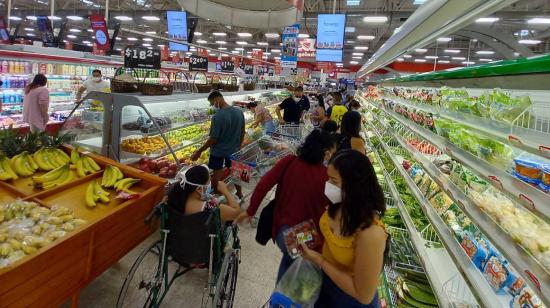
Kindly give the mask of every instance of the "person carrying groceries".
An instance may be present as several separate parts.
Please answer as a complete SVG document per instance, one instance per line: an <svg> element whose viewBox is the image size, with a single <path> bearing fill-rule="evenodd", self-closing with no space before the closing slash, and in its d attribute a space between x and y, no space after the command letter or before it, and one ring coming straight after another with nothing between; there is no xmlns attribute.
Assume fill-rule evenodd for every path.
<svg viewBox="0 0 550 308"><path fill-rule="evenodd" d="M324 211L324 206L326 199L324 192L325 183L328 179L325 164L330 158L335 150L335 145L332 134L314 130L300 147L297 152L297 156L289 155L283 158L269 171L262 177L253 192L248 209L237 218L234 222L242 222L250 219L254 216L266 194L277 184L273 221L272 238L283 253L278 272L277 282L294 261L287 252L283 234L285 230L311 218L317 224ZM304 181L305 174L309 180Z"/></svg>
<svg viewBox="0 0 550 308"><path fill-rule="evenodd" d="M354 150L345 150L334 155L328 166L328 180L324 190L329 203L319 222L321 232L325 240L321 254L302 245L304 257L318 265L324 273L322 288L315 307L320 308L344 307L349 308L375 308L379 307L377 288L387 247L388 234L382 220L386 208L382 189L379 184L373 167L366 156Z"/></svg>

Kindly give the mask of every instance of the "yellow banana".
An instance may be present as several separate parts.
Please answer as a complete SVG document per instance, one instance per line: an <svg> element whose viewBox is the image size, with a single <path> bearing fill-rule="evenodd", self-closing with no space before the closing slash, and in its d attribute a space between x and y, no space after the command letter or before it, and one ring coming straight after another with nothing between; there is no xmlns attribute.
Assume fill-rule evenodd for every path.
<svg viewBox="0 0 550 308"><path fill-rule="evenodd" d="M82 156L81 159L82 163L86 173L94 173L95 171L91 165L89 161L89 158L85 156Z"/></svg>
<svg viewBox="0 0 550 308"><path fill-rule="evenodd" d="M24 156L25 158L28 162L30 166L32 171L35 172L40 168L34 160L32 156L32 155L29 154L25 152Z"/></svg>
<svg viewBox="0 0 550 308"><path fill-rule="evenodd" d="M32 178L33 181L36 187L37 184L42 184L47 182L51 182L58 179L63 173L63 172L67 165L65 165L57 168L44 174L40 176L36 176Z"/></svg>
<svg viewBox="0 0 550 308"><path fill-rule="evenodd" d="M96 198L97 196L99 200L104 203L109 203L110 201L110 199L108 197L108 192L104 191L101 187L98 182L94 180L93 182L94 184L94 191Z"/></svg>
<svg viewBox="0 0 550 308"><path fill-rule="evenodd" d="M14 171L19 175L24 177L29 176L33 174L33 171L27 166L28 162L25 161L23 156L20 154L15 156L11 159L11 163Z"/></svg>
<svg viewBox="0 0 550 308"><path fill-rule="evenodd" d="M83 165L83 162L81 158L80 157L76 163L76 168L77 174L79 177L83 177L86 176L86 171Z"/></svg>
<svg viewBox="0 0 550 308"><path fill-rule="evenodd" d="M56 166L61 166L65 164L66 164L66 162L59 154L54 148L49 148L45 150L48 154L49 159L54 162Z"/></svg>
<svg viewBox="0 0 550 308"><path fill-rule="evenodd" d="M86 203L88 207L95 207L96 205L96 203L94 199L94 184L92 181L88 186L86 191L85 198Z"/></svg>
<svg viewBox="0 0 550 308"><path fill-rule="evenodd" d="M49 161L46 157L45 154L44 149L40 149L40 150L34 153L33 157L35 161L41 170L48 171L55 169L55 168Z"/></svg>
<svg viewBox="0 0 550 308"><path fill-rule="evenodd" d="M99 165L91 158L87 156L84 156L84 158L88 163L95 173L96 172L101 170L101 169Z"/></svg>
<svg viewBox="0 0 550 308"><path fill-rule="evenodd" d="M79 158L80 157L78 152L76 148L74 148L71 150L71 154L70 159L72 163L72 164L76 164Z"/></svg>
<svg viewBox="0 0 550 308"><path fill-rule="evenodd" d="M3 170L10 175L11 179L15 180L18 179L18 175L14 171L11 166L10 161L8 158L4 158L4 159L0 161L0 164Z"/></svg>
<svg viewBox="0 0 550 308"><path fill-rule="evenodd" d="M109 181L108 180L111 174L112 174L112 170L110 165L107 165L107 166L104 171L103 174L101 182L101 186L105 187L109 187L107 185Z"/></svg>
<svg viewBox="0 0 550 308"><path fill-rule="evenodd" d="M71 180L72 180L72 174L70 171L68 164L58 168L62 169L60 175L55 179L51 181L45 182L42 185L44 189L50 189L54 187L62 185L66 183Z"/></svg>
<svg viewBox="0 0 550 308"><path fill-rule="evenodd" d="M114 166L112 166L115 172L116 176L116 180L120 180L124 178L124 176L120 169L118 167Z"/></svg>
<svg viewBox="0 0 550 308"><path fill-rule="evenodd" d="M70 162L71 160L71 158L62 150L58 148L55 148L54 150L59 156L63 161L65 164Z"/></svg>
<svg viewBox="0 0 550 308"><path fill-rule="evenodd" d="M127 190L136 183L137 183L141 180L140 179L126 178L125 179L119 180L115 185L116 191L120 191L122 190L126 191Z"/></svg>

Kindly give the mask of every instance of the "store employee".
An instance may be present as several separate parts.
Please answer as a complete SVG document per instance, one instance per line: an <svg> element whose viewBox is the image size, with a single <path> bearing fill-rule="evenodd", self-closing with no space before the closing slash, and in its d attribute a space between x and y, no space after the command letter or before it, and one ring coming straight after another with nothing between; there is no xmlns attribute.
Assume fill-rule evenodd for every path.
<svg viewBox="0 0 550 308"><path fill-rule="evenodd" d="M280 104L276 108L276 113L280 124L289 124L298 125L301 121L306 111L308 111L310 107L310 103L308 98L303 93L303 89L300 85L299 87L295 88L293 96L286 99ZM284 112L283 116L281 116L281 110L285 111Z"/></svg>
<svg viewBox="0 0 550 308"><path fill-rule="evenodd" d="M93 92L91 91L107 92L110 90L110 86L108 82L102 80L102 72L96 68L92 73L92 77L88 78L79 89L76 95L76 100L78 103L81 99L85 90L87 93Z"/></svg>

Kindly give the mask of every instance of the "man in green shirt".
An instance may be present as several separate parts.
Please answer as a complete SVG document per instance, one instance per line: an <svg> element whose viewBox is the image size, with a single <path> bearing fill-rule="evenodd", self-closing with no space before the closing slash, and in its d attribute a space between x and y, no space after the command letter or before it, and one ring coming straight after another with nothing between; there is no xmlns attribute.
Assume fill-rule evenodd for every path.
<svg viewBox="0 0 550 308"><path fill-rule="evenodd" d="M203 151L210 148L210 157L208 167L214 171L212 177L212 188L217 192L217 185L224 175L224 167L231 168L231 162L230 155L236 152L240 149L245 133L245 125L244 114L239 108L230 106L224 99L221 93L217 91L212 91L208 97L209 104L217 111L212 117L209 138L204 145L195 152L191 157L193 161L197 160ZM242 198L242 193L240 187L236 186L237 190L237 197Z"/></svg>

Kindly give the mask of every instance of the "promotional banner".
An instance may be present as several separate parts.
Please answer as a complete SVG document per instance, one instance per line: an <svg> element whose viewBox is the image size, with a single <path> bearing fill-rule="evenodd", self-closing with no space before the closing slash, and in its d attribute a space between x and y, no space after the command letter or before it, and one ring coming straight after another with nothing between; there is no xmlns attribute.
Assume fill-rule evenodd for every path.
<svg viewBox="0 0 550 308"><path fill-rule="evenodd" d="M37 16L37 20L36 20L39 32L41 33L42 43L43 41L44 46L49 47L55 47L55 38L53 33L52 28L51 22L47 16Z"/></svg>
<svg viewBox="0 0 550 308"><path fill-rule="evenodd" d="M109 51L111 48L110 44L110 40L107 27L106 22L103 15L97 14L93 14L89 17L92 29L94 32L96 47L99 50Z"/></svg>
<svg viewBox="0 0 550 308"><path fill-rule="evenodd" d="M189 59L190 59L189 64L189 70L194 71L207 71L208 69L208 57L204 57L193 55L191 55Z"/></svg>
<svg viewBox="0 0 550 308"><path fill-rule="evenodd" d="M234 72L235 67L234 63L230 60L222 60L221 63L221 70L222 72L226 72L230 73Z"/></svg>
<svg viewBox="0 0 550 308"><path fill-rule="evenodd" d="M11 43L10 40L6 22L3 16L0 16L0 43L5 44L9 44Z"/></svg>
<svg viewBox="0 0 550 308"><path fill-rule="evenodd" d="M306 38L308 39L299 39L298 50L298 58L301 60L314 60L316 55L316 51L315 44L316 40L311 38Z"/></svg>
<svg viewBox="0 0 550 308"><path fill-rule="evenodd" d="M316 60L318 61L341 62L342 60L345 30L346 18L345 14L318 14L317 40L317 44Z"/></svg>
<svg viewBox="0 0 550 308"><path fill-rule="evenodd" d="M187 41L188 39L187 20L187 13L184 11L167 11L167 20L168 34L169 38L188 42ZM170 50L175 51L188 51L188 45L171 42L170 41L169 46Z"/></svg>
<svg viewBox="0 0 550 308"><path fill-rule="evenodd" d="M263 62L260 60L263 60L263 50L253 50L252 53L252 57L253 59L252 64L255 65L261 65ZM260 61L258 61L259 59Z"/></svg>
<svg viewBox="0 0 550 308"><path fill-rule="evenodd" d="M129 68L139 68L156 69L160 69L161 65L161 54L160 50L156 49L148 49L140 47L133 47L127 46L124 50L124 67Z"/></svg>
<svg viewBox="0 0 550 308"><path fill-rule="evenodd" d="M281 65L284 67L295 68L297 64L298 56L298 36L300 28L300 24L296 24L292 26L288 26L283 29L282 38L282 42Z"/></svg>

